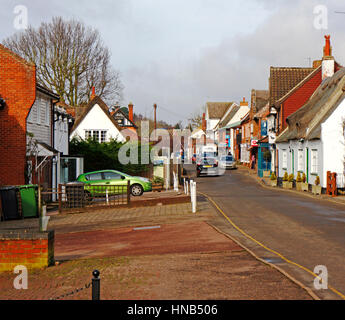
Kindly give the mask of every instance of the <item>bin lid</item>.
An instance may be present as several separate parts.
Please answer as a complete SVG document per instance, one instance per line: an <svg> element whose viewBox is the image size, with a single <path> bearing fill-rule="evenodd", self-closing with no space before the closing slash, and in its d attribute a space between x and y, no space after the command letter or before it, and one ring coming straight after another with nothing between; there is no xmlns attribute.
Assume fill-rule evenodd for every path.
<svg viewBox="0 0 345 320"><path fill-rule="evenodd" d="M17 186L17 188L22 189L37 188L38 188L38 185L20 185L22 186Z"/></svg>
<svg viewBox="0 0 345 320"><path fill-rule="evenodd" d="M1 191L8 191L18 189L18 187L16 186L3 186L5 187L1 187L0 190Z"/></svg>

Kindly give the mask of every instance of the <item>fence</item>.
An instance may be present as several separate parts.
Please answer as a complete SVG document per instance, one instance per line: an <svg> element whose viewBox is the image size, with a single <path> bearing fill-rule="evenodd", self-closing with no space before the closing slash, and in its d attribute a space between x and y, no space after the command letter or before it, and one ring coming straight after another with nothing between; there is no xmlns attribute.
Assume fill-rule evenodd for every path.
<svg viewBox="0 0 345 320"><path fill-rule="evenodd" d="M130 202L130 181L124 185L105 185L67 184L59 185L58 193L59 195L59 212L87 211L96 208L105 208L123 206L127 206Z"/></svg>

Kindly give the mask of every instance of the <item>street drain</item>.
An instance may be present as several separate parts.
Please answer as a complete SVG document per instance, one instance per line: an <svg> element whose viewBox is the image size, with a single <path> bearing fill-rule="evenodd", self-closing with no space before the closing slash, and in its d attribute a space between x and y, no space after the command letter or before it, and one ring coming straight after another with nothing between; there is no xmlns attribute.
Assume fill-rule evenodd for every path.
<svg viewBox="0 0 345 320"><path fill-rule="evenodd" d="M149 226L151 227L146 227L134 228L133 231L139 231L146 230L159 229L162 227L160 226Z"/></svg>
<svg viewBox="0 0 345 320"><path fill-rule="evenodd" d="M281 264L285 262L282 259L278 258L263 258L261 259L269 263L274 264Z"/></svg>

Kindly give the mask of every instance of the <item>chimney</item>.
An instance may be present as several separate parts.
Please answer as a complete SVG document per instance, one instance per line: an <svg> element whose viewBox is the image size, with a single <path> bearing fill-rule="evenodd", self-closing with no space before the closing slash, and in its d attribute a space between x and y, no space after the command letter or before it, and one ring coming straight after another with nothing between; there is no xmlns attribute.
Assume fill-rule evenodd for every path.
<svg viewBox="0 0 345 320"><path fill-rule="evenodd" d="M323 80L334 75L335 69L335 61L333 56L332 55L332 48L330 42L330 35L325 35L326 45L325 43L324 51L324 55L322 61L322 80Z"/></svg>
<svg viewBox="0 0 345 320"><path fill-rule="evenodd" d="M92 93L90 98L91 102L96 96L95 92L95 88L93 85L92 89Z"/></svg>
<svg viewBox="0 0 345 320"><path fill-rule="evenodd" d="M129 115L127 116L129 116L129 120L133 122L134 117L134 113L133 112L134 106L132 102L130 102L128 106Z"/></svg>
<svg viewBox="0 0 345 320"><path fill-rule="evenodd" d="M248 102L246 101L245 97L244 97L242 102L240 102L240 106L249 106Z"/></svg>
<svg viewBox="0 0 345 320"><path fill-rule="evenodd" d="M202 129L205 133L207 128L206 119L206 115L207 114L203 113L202 124Z"/></svg>

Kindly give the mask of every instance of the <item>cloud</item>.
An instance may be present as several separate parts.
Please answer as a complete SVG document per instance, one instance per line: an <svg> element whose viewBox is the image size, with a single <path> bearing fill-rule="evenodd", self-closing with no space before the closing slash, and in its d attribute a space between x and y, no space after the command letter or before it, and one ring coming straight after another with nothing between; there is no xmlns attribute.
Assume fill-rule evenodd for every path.
<svg viewBox="0 0 345 320"><path fill-rule="evenodd" d="M337 7L337 1L328 1L329 30L317 30L314 26L314 7L319 4L318 1L303 0L299 1L279 2L274 7L270 16L252 32L248 34L237 34L224 37L219 45L200 48L197 56L181 59L172 59L165 61L155 61L141 68L130 69L126 73L126 94L131 96L131 100L143 101L150 109L151 102L161 102L168 109L181 115L181 118L187 118L196 108L200 108L206 101L238 101L245 97L250 100L250 89L268 89L269 66L309 66L309 61L321 59L323 54L324 34L332 34L333 53L339 63L344 63L345 47L345 33L339 18L333 13ZM161 116L168 120L173 118L173 114L163 110ZM267 9L273 1L265 0L263 6Z"/></svg>

